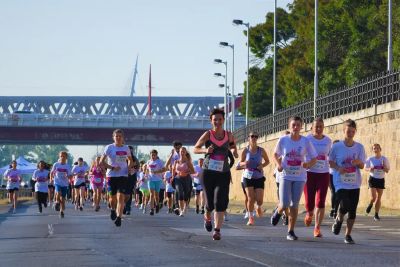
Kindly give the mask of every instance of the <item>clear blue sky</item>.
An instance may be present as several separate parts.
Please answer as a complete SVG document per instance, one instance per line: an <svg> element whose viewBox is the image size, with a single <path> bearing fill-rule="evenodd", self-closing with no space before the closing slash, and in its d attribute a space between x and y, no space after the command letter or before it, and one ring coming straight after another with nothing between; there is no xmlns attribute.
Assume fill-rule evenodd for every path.
<svg viewBox="0 0 400 267"><path fill-rule="evenodd" d="M57 95L85 96L89 95L112 96L128 95L136 56L139 54L139 73L136 85L137 95L147 95L147 89L149 65L152 63L153 95L167 96L212 96L224 93L216 85L223 80L213 77L213 72L224 72L223 65L212 64L215 57L227 60L231 68L232 56L231 49L219 47L218 42L225 41L235 44L235 93L242 93L247 67L246 37L242 34L244 27L236 27L232 25L232 19L241 19L255 25L264 21L266 13L273 10L273 0L203 0L199 1L181 0L56 0L37 0L33 1L15 0L1 0L0 5L0 95L42 95L46 96ZM277 5L285 8L289 0L280 0ZM228 75L232 78L230 69Z"/></svg>

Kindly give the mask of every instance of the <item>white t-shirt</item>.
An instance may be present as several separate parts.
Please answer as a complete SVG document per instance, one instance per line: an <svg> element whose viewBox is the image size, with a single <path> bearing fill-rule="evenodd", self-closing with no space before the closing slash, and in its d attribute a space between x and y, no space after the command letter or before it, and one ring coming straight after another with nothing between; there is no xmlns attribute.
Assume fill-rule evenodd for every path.
<svg viewBox="0 0 400 267"><path fill-rule="evenodd" d="M172 175L170 171L166 171L164 174L164 178L166 182L166 192L170 192L168 193L174 192L174 190L172 186L171 181Z"/></svg>
<svg viewBox="0 0 400 267"><path fill-rule="evenodd" d="M5 171L4 176L6 179L7 177L7 184L6 189L12 189L19 188L20 184L21 180L22 182L21 172L17 169L9 169Z"/></svg>
<svg viewBox="0 0 400 267"><path fill-rule="evenodd" d="M325 136L321 139L319 139L315 138L312 134L308 134L307 138L313 145L318 155L317 156L317 160L316 164L309 169L307 171L315 173L328 173L329 171L329 153L331 149L332 145L332 141L329 137ZM308 154L307 156L306 154L306 161L310 161L311 159Z"/></svg>
<svg viewBox="0 0 400 267"><path fill-rule="evenodd" d="M366 161L365 166L367 168L374 168L374 169L371 173L370 171L370 176L377 179L381 179L385 178L384 166L386 166L387 169L390 169L390 165L388 160L386 157L382 156L379 158L378 158L374 156L373 157L369 157Z"/></svg>
<svg viewBox="0 0 400 267"><path fill-rule="evenodd" d="M35 186L35 192L41 192L46 193L48 192L49 170L44 169L42 170L38 169L36 170L35 170L32 176L32 179L36 181Z"/></svg>
<svg viewBox="0 0 400 267"><path fill-rule="evenodd" d="M305 162L306 155L308 155L310 159L317 158L317 153L311 142L304 136L300 136L299 140L295 141L291 139L290 135L285 135L279 139L275 149L275 153L280 157L282 157L282 165L283 169L282 174L282 179L294 181L306 181L306 170L302 167L302 163Z"/></svg>
<svg viewBox="0 0 400 267"><path fill-rule="evenodd" d="M119 147L114 144L110 144L105 147L103 155L107 156L108 164L114 167L120 166L118 167L122 168L118 171L109 169L107 171L107 177L128 177L128 166L127 159L131 154L129 147L126 145Z"/></svg>
<svg viewBox="0 0 400 267"><path fill-rule="evenodd" d="M57 163L54 163L52 168L50 172L54 174L54 184L59 186L66 187L69 185L69 176L71 176L71 169L70 165L66 164L63 164L59 162L55 162Z"/></svg>
<svg viewBox="0 0 400 267"><path fill-rule="evenodd" d="M360 161L365 162L365 153L364 146L358 142L354 142L353 146L349 147L345 145L344 141L341 141L333 144L332 149L329 156L329 160L335 162L338 167L345 168L346 173L341 174L335 169L333 172L333 181L336 191L343 189L356 189L360 188L362 179L359 167L352 166L351 161L357 159L362 160Z"/></svg>
<svg viewBox="0 0 400 267"><path fill-rule="evenodd" d="M78 165L74 165L71 171L74 176L74 185L79 185L83 183L85 183L85 175L89 168L88 166L84 165L80 166Z"/></svg>
<svg viewBox="0 0 400 267"><path fill-rule="evenodd" d="M155 174L152 172L161 170L164 166L164 162L159 159L154 160L154 162L151 158L147 163L147 167L149 171L149 181L161 181L162 179L162 173L159 173Z"/></svg>
<svg viewBox="0 0 400 267"><path fill-rule="evenodd" d="M193 179L193 182L197 184L201 184L202 182L202 175L203 171L202 167L199 166L201 165L198 165L194 166L194 168L195 174L193 174L191 175Z"/></svg>

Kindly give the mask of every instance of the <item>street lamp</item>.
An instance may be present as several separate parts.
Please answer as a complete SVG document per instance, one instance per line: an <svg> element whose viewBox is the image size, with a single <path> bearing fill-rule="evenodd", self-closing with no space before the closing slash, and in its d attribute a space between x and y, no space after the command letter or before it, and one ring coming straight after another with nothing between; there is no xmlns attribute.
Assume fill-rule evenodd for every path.
<svg viewBox="0 0 400 267"><path fill-rule="evenodd" d="M221 42L218 44L222 47L228 47L232 48L232 57L232 83L231 88L232 86L232 91L231 104L232 102L231 112L232 116L231 121L231 127L233 132L235 129L235 112L234 87L234 44L230 44L227 42Z"/></svg>
<svg viewBox="0 0 400 267"><path fill-rule="evenodd" d="M249 102L249 39L250 25L249 23L245 23L241 20L236 20L233 20L233 24L237 26L242 25L246 26L247 28L247 74L246 93L246 109L245 114L246 112L245 119L245 124L247 127L248 121L248 116L249 110L248 112Z"/></svg>
<svg viewBox="0 0 400 267"><path fill-rule="evenodd" d="M214 59L214 63L219 64L224 64L225 66L225 76L223 76L225 79L225 93L224 100L225 108L224 106L225 116L228 118L228 113L227 104L228 103L227 96L227 77L228 79L227 72L228 66L227 61L223 61L222 59ZM226 119L224 124L225 130L228 130L228 120ZM219 75L213 74L216 76L218 76ZM221 75L222 77L222 74Z"/></svg>

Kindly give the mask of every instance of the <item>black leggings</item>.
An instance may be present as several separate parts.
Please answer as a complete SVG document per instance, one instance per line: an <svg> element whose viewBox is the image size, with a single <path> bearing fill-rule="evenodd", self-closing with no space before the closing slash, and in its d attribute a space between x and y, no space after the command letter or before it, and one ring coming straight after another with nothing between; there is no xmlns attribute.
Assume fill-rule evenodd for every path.
<svg viewBox="0 0 400 267"><path fill-rule="evenodd" d="M163 203L164 199L165 191L165 189L160 189L159 194L159 203Z"/></svg>
<svg viewBox="0 0 400 267"><path fill-rule="evenodd" d="M42 192L36 192L37 202L39 207L41 207L42 204L47 204L48 193Z"/></svg>
<svg viewBox="0 0 400 267"><path fill-rule="evenodd" d="M360 190L361 189L341 189L336 192L336 198L339 203L340 203L339 212L344 215L348 212L348 219L354 220L356 217L356 212L359 200Z"/></svg>
<svg viewBox="0 0 400 267"><path fill-rule="evenodd" d="M229 201L229 187L231 179L231 175L230 172L225 172L225 173L207 170L204 170L203 177L203 184L204 182L203 188L205 193L206 207L207 211L211 212L215 209L218 212L223 212L227 209Z"/></svg>
<svg viewBox="0 0 400 267"><path fill-rule="evenodd" d="M175 182L175 188L177 193L177 197L179 201L189 201L190 197L191 189L192 185L192 181L190 176L182 177L177 176L174 180Z"/></svg>
<svg viewBox="0 0 400 267"><path fill-rule="evenodd" d="M330 186L331 198L331 209L335 211L335 213L337 213L339 205L339 203L336 197L335 187L333 181L333 176L334 175L330 174L330 182L331 188Z"/></svg>

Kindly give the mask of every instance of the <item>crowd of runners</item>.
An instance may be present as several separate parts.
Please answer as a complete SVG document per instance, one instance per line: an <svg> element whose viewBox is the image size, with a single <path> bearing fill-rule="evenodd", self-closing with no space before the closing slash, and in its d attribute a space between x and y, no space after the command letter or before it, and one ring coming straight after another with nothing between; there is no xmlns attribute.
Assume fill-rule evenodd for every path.
<svg viewBox="0 0 400 267"><path fill-rule="evenodd" d="M101 202L107 203L111 219L117 227L121 226L123 216L130 215L133 206L145 214L156 216L164 206L165 213L175 214L183 218L188 212L190 202L194 202L195 213L202 214L206 231L211 232L214 240L221 240L221 230L229 203L229 190L231 182L231 169L234 165L237 170L243 170L241 183L245 197L245 217L247 226L255 225L257 218L263 217L264 187L266 179L264 168L272 162L276 165L273 175L277 185L278 202L271 217L271 224L275 226L281 219L288 228L287 240L296 240L295 227L297 221L299 201L304 192L306 215L303 223L308 227L314 222L313 237L322 238L321 226L325 213L325 204L328 187L331 193L331 210L328 217L333 218L332 232L338 236L346 213L347 217L344 243L354 244L351 234L355 220L361 185L361 170L365 169L370 175L368 183L371 194L371 200L365 212L369 214L374 206L374 220L380 220L379 213L383 191L385 187L385 175L390 168L388 159L381 154L383 148L378 144L373 144L372 149L373 155L367 159L363 145L354 140L357 128L355 121L349 119L343 123L343 139L332 141L324 132L324 121L317 117L312 124L312 132L306 136L299 134L304 122L298 117L290 117L288 124L288 129L278 141L273 155L267 155L266 150L258 145L257 140L259 136L254 130L248 133L248 143L239 156L233 134L223 129L225 113L219 109L213 109L210 115L211 129L200 136L193 149L193 154L203 154L202 158L194 161L190 152L180 141L174 141L172 151L166 159L160 159L156 150L150 150L150 160L144 161L136 158L133 152L133 147L126 145L123 130L117 129L112 134L113 142L105 147L103 153L97 157L89 164L80 158L72 165L67 162L68 152L60 151L58 161L52 164L40 161L32 176L39 214L43 212L43 208L52 207L59 213L60 218L64 218L66 211L66 201L72 202L76 210L92 209L96 212L100 211ZM16 161L12 161L9 168L4 174L10 201L14 213L17 207L17 199L19 186L22 179Z"/></svg>

